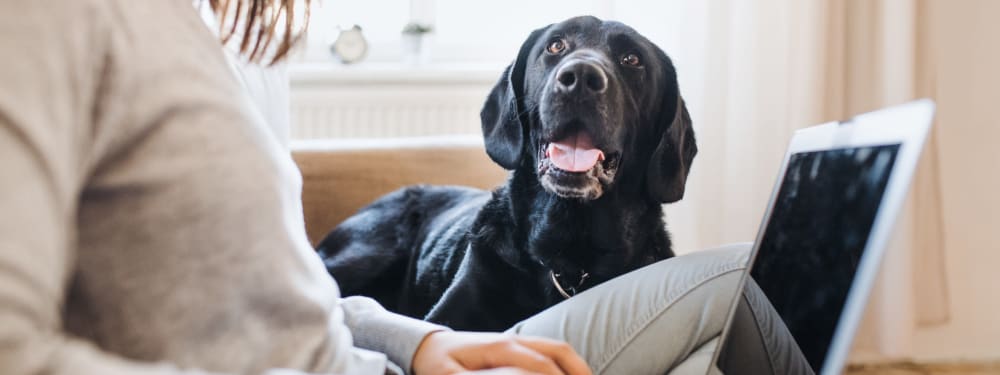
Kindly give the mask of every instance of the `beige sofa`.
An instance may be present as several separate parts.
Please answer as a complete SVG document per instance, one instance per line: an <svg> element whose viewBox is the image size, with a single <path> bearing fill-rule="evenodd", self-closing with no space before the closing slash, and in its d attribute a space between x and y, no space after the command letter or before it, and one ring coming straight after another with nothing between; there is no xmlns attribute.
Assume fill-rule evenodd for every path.
<svg viewBox="0 0 1000 375"><path fill-rule="evenodd" d="M327 140L298 142L292 145L293 157L301 170L303 178L302 196L307 234L314 245L324 237L326 233L361 208L383 195L404 186L416 184L459 185L491 189L503 183L508 173L489 159L478 136L384 140L376 141L339 141Z"/></svg>

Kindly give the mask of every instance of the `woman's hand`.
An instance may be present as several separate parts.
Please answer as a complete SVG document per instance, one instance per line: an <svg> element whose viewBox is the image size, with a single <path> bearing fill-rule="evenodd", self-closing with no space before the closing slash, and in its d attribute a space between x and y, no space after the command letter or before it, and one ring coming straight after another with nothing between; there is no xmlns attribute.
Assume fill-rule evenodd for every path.
<svg viewBox="0 0 1000 375"><path fill-rule="evenodd" d="M414 356L413 367L415 375L447 375L467 373L501 375L540 374L549 375L592 375L590 369L568 344L550 339L517 336L505 334L440 331L428 335L419 346Z"/></svg>

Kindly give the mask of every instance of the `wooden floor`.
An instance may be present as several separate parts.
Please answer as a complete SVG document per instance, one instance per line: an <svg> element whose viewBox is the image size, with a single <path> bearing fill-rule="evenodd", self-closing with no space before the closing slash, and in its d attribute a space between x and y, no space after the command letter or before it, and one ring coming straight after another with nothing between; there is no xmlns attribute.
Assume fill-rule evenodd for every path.
<svg viewBox="0 0 1000 375"><path fill-rule="evenodd" d="M995 363L975 364L920 364L906 363L890 364L868 365L853 365L849 366L845 374L852 375L959 375L1000 375L1000 361Z"/></svg>

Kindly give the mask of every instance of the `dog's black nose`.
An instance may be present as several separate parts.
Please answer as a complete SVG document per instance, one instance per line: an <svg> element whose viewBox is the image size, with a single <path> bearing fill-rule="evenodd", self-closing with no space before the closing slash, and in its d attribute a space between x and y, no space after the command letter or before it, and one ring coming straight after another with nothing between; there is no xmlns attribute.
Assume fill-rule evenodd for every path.
<svg viewBox="0 0 1000 375"><path fill-rule="evenodd" d="M608 77L601 68L595 64L585 61L574 61L566 64L557 71L556 80L556 91L567 93L581 92L586 93L602 93L607 89Z"/></svg>

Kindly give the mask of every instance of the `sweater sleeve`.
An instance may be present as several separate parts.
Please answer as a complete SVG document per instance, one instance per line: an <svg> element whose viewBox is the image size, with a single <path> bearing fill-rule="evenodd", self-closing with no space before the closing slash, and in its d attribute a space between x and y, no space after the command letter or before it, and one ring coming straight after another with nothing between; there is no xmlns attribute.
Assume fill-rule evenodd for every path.
<svg viewBox="0 0 1000 375"><path fill-rule="evenodd" d="M101 43L104 25L97 2L86 0L34 0L25 2L0 2L0 73L0 237L0 374L103 374L107 375L206 374L196 369L186 370L167 363L139 363L102 351L95 344L67 335L62 329L62 310L76 257L75 234L77 200L87 176L95 100L99 94L104 48ZM293 371L272 370L274 374L301 374Z"/></svg>
<svg viewBox="0 0 1000 375"><path fill-rule="evenodd" d="M344 298L341 305L345 314L345 323L349 327L354 336L354 344L358 347L384 353L388 356L389 360L397 364L408 373L412 373L412 359L418 347L426 336L434 332L448 330L446 327L392 313L386 310L375 301L369 298L356 296Z"/></svg>

